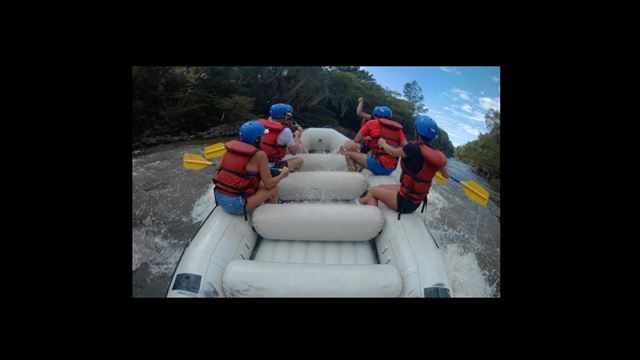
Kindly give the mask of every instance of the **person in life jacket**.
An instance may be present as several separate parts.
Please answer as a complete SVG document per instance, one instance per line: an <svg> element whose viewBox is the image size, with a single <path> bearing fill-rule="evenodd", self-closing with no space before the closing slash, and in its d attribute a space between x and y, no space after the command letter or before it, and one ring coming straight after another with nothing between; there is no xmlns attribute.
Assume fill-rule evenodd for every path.
<svg viewBox="0 0 640 360"><path fill-rule="evenodd" d="M264 137L261 148L266 154L271 167L280 168L287 167L292 171L299 169L303 164L303 158L295 157L286 160L282 160L287 152L293 155L299 153L308 153L307 148L300 142L300 135L303 130L301 127L293 133L290 128L285 126L285 121L290 121L292 118L293 107L287 104L278 103L273 105L270 110L270 115L268 119L258 119L269 131Z"/></svg>
<svg viewBox="0 0 640 360"><path fill-rule="evenodd" d="M375 175L388 175L394 171L397 166L398 161L396 157L391 156L379 147L379 140L384 139L391 145L395 147L403 146L408 143L402 130L402 125L392 120L392 114L391 109L385 106L377 106L373 112L373 119L369 120L360 130L354 139L354 142L360 144L364 143L371 148L369 155L354 151L344 151L345 158L350 171L356 171L356 163L363 168L367 168ZM365 143L366 136L371 139Z"/></svg>
<svg viewBox="0 0 640 360"><path fill-rule="evenodd" d="M441 151L430 147L439 131L436 122L428 116L418 116L415 121L416 129L416 136L415 140L402 147L391 147L384 139L380 139L379 143L388 154L394 157L400 157L402 171L399 185L383 185L372 187L367 194L359 199L359 203L376 206L379 200L392 209L398 211L398 220L401 214L414 212L420 204L424 202L422 212L426 203L426 198L430 188L432 179L438 171L447 179L448 173L446 168L447 158Z"/></svg>
<svg viewBox="0 0 640 360"><path fill-rule="evenodd" d="M364 139L363 143L357 143L352 140L346 142L338 149L337 153L342 154L346 151L357 151L363 153L367 153L372 149L367 145L371 140L371 138L367 136ZM363 103L363 98L359 97L356 111L356 115L360 118L360 129L362 129L367 122L372 119L371 115L362 111ZM376 107L377 110L379 107Z"/></svg>
<svg viewBox="0 0 640 360"><path fill-rule="evenodd" d="M291 153L290 147L287 147L287 153L294 155L297 153L309 153L309 152L305 145L301 141L300 137L304 129L304 128L295 122L293 118L293 108L291 105L285 104L289 110L285 114L283 125L289 129L294 135L294 141L296 146L295 153Z"/></svg>
<svg viewBox="0 0 640 360"><path fill-rule="evenodd" d="M244 214L247 221L247 212L252 210L264 202L273 203L278 202L278 190L277 185L279 181L288 176L289 171L286 167L280 170L279 175L272 177L268 162L267 155L260 148L263 136L270 132L256 119L243 124L239 130L240 140L232 140L224 144L226 151L222 159L216 167L217 175L213 180L216 205L220 205L227 213L234 215Z"/></svg>

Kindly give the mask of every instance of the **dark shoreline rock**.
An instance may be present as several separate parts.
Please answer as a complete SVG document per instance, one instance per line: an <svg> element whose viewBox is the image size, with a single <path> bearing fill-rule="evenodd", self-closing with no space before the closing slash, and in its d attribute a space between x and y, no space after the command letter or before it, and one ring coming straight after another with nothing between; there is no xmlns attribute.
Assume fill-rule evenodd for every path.
<svg viewBox="0 0 640 360"><path fill-rule="evenodd" d="M194 139L204 139L230 137L236 137L238 134L238 130L243 123L244 122L236 122L214 126L207 130L188 134L185 131L178 135L168 135L149 136L149 132L146 131L143 137L135 140L132 144L132 151L136 153L136 154L141 152L145 149L154 146L170 143L186 141ZM355 138L355 133L341 126L337 126L335 129L351 139Z"/></svg>
<svg viewBox="0 0 640 360"><path fill-rule="evenodd" d="M238 136L238 128L242 125L242 122L238 123L224 124L212 127L207 130L190 134L182 132L178 135L170 135L148 136L138 139L132 143L132 151L139 153L146 148L163 144L186 141L194 139L203 139Z"/></svg>

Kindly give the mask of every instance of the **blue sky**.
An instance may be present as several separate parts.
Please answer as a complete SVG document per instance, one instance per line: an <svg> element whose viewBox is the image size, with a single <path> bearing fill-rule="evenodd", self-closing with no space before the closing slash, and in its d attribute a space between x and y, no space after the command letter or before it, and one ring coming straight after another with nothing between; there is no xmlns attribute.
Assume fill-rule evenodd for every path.
<svg viewBox="0 0 640 360"><path fill-rule="evenodd" d="M416 80L423 90L424 104L429 110L428 114L447 132L452 143L457 146L477 139L478 135L490 131L486 128L484 116L489 108L500 109L500 67L374 67L360 67L372 74L378 84L402 94L405 83ZM365 98L365 106L371 107L379 104L368 104Z"/></svg>

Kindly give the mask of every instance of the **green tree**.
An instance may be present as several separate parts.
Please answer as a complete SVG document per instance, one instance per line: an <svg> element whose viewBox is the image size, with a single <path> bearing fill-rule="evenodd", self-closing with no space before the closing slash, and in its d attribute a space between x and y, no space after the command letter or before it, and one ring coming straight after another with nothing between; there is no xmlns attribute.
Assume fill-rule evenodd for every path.
<svg viewBox="0 0 640 360"><path fill-rule="evenodd" d="M386 105L392 108L395 120L402 124L405 129L413 129L413 105L408 101L399 98L398 94L379 85L368 72L358 67L289 67L277 66L199 67L133 67L132 72L132 135L135 142L142 138L185 133L196 133L216 125L240 121L267 115L271 105L278 102L290 103L294 108L294 117L303 127L328 125L345 128L348 133L358 131L360 122L356 115L357 97L365 97L365 112L371 113L374 106Z"/></svg>
<svg viewBox="0 0 640 360"><path fill-rule="evenodd" d="M455 157L474 167L480 175L488 179L490 183L495 189L500 190L500 112L494 109L490 109L485 116L487 127L491 129L489 133L485 134L480 134L477 140L476 140L455 148L454 153Z"/></svg>
<svg viewBox="0 0 640 360"><path fill-rule="evenodd" d="M448 157L454 157L454 147L450 140L446 131L441 128L438 128L439 135L433 143L433 147L439 149Z"/></svg>
<svg viewBox="0 0 640 360"><path fill-rule="evenodd" d="M415 80L410 83L406 83L403 90L404 96L412 105L412 115L415 116L421 113L426 113L428 110L423 103L424 97L422 93L422 89L418 83Z"/></svg>
<svg viewBox="0 0 640 360"><path fill-rule="evenodd" d="M500 111L492 108L488 110L488 111L485 115L485 119L486 127L491 130L495 127L495 126L500 124Z"/></svg>

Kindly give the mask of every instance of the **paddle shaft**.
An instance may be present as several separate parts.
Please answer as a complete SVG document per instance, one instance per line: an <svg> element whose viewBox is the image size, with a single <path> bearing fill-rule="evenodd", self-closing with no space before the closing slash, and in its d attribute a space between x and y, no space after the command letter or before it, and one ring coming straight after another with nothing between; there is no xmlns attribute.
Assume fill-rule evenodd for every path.
<svg viewBox="0 0 640 360"><path fill-rule="evenodd" d="M455 182L461 183L460 180L459 180L450 174L449 173L449 178L453 179Z"/></svg>

